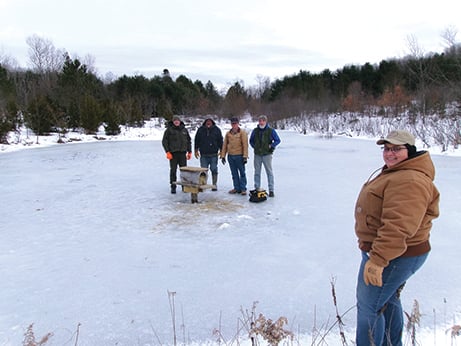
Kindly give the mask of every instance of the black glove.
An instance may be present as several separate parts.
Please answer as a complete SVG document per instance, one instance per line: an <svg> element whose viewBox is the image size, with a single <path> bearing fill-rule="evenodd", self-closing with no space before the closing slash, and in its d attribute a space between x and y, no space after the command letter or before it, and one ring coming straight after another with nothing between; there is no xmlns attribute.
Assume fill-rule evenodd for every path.
<svg viewBox="0 0 461 346"><path fill-rule="evenodd" d="M223 157L221 160L222 164L225 165L226 163L226 159Z"/></svg>
<svg viewBox="0 0 461 346"><path fill-rule="evenodd" d="M243 158L243 163L244 165L247 164L247 158Z"/></svg>
<svg viewBox="0 0 461 346"><path fill-rule="evenodd" d="M271 146L269 149L269 152L272 153L274 152L275 148Z"/></svg>

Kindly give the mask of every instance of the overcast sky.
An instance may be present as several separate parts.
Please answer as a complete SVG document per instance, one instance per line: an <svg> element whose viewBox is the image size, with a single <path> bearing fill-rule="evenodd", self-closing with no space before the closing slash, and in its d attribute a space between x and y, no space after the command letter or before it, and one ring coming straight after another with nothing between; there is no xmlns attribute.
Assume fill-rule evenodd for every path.
<svg viewBox="0 0 461 346"><path fill-rule="evenodd" d="M72 57L92 55L97 72L103 77L109 71L116 76L141 74L147 77L161 74L164 68L168 68L173 78L183 74L194 81L198 79L205 83L210 80L216 85L226 86L242 80L246 87L258 84L258 77L268 77L272 80L304 70L317 73L327 68L333 71L347 64L379 63L383 59L402 57L410 52L406 38L413 36L424 51L442 52L445 46L441 34L449 27L461 30L461 0L392 0L382 1L366 0L326 0L320 1L298 0L128 0L0 0L0 57L7 55L14 57L22 68L28 66L26 38L35 34L52 41L56 48L68 51ZM455 37L461 42L461 33Z"/></svg>

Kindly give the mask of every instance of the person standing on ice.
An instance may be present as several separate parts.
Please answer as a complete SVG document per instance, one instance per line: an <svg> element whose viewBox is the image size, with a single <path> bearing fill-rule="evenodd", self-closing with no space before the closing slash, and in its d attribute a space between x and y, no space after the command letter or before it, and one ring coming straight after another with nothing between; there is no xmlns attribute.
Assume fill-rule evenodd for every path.
<svg viewBox="0 0 461 346"><path fill-rule="evenodd" d="M220 157L224 165L226 162L226 155L227 153L227 158L231 172L233 183L233 188L228 192L231 194L237 194L246 195L247 187L247 181L245 167L248 157L248 136L246 131L240 128L238 118L231 118L231 129L226 133L223 144Z"/></svg>
<svg viewBox="0 0 461 346"><path fill-rule="evenodd" d="M430 250L429 236L433 220L439 216L439 193L433 182L435 175L435 168L428 152L424 151L417 151L414 136L405 130L391 131L386 137L377 141L377 145L382 145L384 165L377 176L372 179L373 174L361 189L355 207L355 229L362 258L358 275L356 292L357 310L356 346L378 345L402 345L402 335L404 322L400 294L406 282L424 263Z"/></svg>
<svg viewBox="0 0 461 346"><path fill-rule="evenodd" d="M218 154L221 149L223 142L223 138L221 130L216 125L212 118L207 118L202 125L197 131L194 141L195 154L195 158L200 160L200 166L203 168L209 168L212 175L212 183L214 186L211 191L217 191L218 169Z"/></svg>
<svg viewBox="0 0 461 346"><path fill-rule="evenodd" d="M178 166L180 167L187 166L187 160L191 160L192 151L191 138L185 125L178 116L173 116L172 120L167 123L167 127L163 134L162 145L166 153L166 157L169 161L170 165L170 172L169 177L171 193L176 194L176 184L173 183L177 181L177 172Z"/></svg>
<svg viewBox="0 0 461 346"><path fill-rule="evenodd" d="M274 178L272 166L272 159L274 150L281 141L275 129L270 127L267 122L267 118L264 114L258 117L258 125L251 133L249 142L254 151L254 186L256 190L259 190L261 186L261 176L262 164L264 166L267 176L269 191L269 197L274 197Z"/></svg>

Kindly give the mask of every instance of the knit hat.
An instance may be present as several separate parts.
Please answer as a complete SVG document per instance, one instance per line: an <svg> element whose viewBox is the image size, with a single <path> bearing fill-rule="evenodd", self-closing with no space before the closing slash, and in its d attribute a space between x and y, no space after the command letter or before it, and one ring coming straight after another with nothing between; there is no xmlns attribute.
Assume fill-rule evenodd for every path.
<svg viewBox="0 0 461 346"><path fill-rule="evenodd" d="M417 152L417 150L416 146L408 144L403 145L407 148L408 152L408 157L410 158L416 156Z"/></svg>
<svg viewBox="0 0 461 346"><path fill-rule="evenodd" d="M238 124L239 122L238 118L234 117L230 119L231 124L236 123Z"/></svg>
<svg viewBox="0 0 461 346"><path fill-rule="evenodd" d="M379 139L376 143L380 145L387 143L393 144L396 145L403 145L408 144L412 146L415 146L415 137L410 133L404 130L395 130L390 132L387 136L387 137Z"/></svg>
<svg viewBox="0 0 461 346"><path fill-rule="evenodd" d="M263 115L260 115L258 118L258 120L265 120L263 121L267 122L267 116Z"/></svg>
<svg viewBox="0 0 461 346"><path fill-rule="evenodd" d="M173 115L172 121L178 120L181 121L180 117L176 115L174 117Z"/></svg>

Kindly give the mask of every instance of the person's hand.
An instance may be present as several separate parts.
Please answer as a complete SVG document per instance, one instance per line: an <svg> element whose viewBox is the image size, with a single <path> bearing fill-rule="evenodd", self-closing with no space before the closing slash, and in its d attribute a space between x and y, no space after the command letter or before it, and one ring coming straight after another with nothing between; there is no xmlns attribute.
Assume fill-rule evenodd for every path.
<svg viewBox="0 0 461 346"><path fill-rule="evenodd" d="M196 150L195 153L195 157L197 160L200 156L200 154L198 150Z"/></svg>
<svg viewBox="0 0 461 346"><path fill-rule="evenodd" d="M274 152L275 148L270 145L269 148L269 152L272 153Z"/></svg>
<svg viewBox="0 0 461 346"><path fill-rule="evenodd" d="M244 157L243 159L243 163L244 165L247 164L247 158Z"/></svg>
<svg viewBox="0 0 461 346"><path fill-rule="evenodd" d="M226 163L226 159L224 157L220 159L222 160L221 161L224 166Z"/></svg>
<svg viewBox="0 0 461 346"><path fill-rule="evenodd" d="M173 157L172 153L170 152L166 152L166 158L169 160L171 160Z"/></svg>
<svg viewBox="0 0 461 346"><path fill-rule="evenodd" d="M187 152L186 156L187 160L190 160L192 156L192 152Z"/></svg>
<svg viewBox="0 0 461 346"><path fill-rule="evenodd" d="M384 268L375 264L369 260L368 260L365 265L364 269L364 273L363 275L364 281L367 286L370 284L380 287L382 286L382 276L383 270Z"/></svg>

